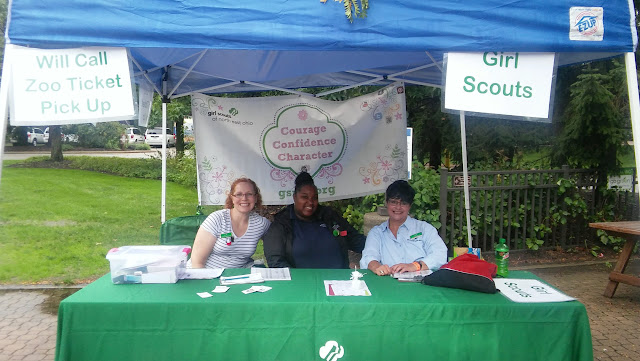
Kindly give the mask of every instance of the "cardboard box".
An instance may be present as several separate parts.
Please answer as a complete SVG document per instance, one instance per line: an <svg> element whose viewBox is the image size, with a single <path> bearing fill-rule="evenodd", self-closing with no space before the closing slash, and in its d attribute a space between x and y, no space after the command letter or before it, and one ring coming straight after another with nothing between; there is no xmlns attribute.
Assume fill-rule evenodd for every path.
<svg viewBox="0 0 640 361"><path fill-rule="evenodd" d="M110 263L111 276L113 284L140 283L176 283L186 268L187 257L191 250L191 247L186 245L158 245L156 246L124 246L111 249L106 256Z"/></svg>

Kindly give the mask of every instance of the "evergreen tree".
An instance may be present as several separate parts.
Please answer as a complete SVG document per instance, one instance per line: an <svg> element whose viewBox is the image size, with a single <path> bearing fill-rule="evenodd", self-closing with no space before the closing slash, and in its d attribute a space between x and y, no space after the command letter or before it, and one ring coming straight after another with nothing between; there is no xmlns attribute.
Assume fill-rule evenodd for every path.
<svg viewBox="0 0 640 361"><path fill-rule="evenodd" d="M604 176L619 169L620 163L618 156L623 150L625 138L625 132L622 126L621 110L616 103L617 98L611 90L612 78L610 73L601 74L587 67L574 83L570 86L571 99L568 104L564 118L564 127L557 141L556 158L564 158L570 166L581 168L594 168L600 170Z"/></svg>

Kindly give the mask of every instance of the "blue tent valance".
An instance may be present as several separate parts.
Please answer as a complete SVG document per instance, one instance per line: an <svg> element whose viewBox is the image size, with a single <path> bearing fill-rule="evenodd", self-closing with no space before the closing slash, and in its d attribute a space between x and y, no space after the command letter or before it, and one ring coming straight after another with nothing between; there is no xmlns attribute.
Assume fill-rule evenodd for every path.
<svg viewBox="0 0 640 361"><path fill-rule="evenodd" d="M138 81L151 81L160 92L161 80L166 73L169 96L180 96L195 92L241 91L322 86L349 86L359 84L385 84L398 79L409 83L438 86L441 82L441 64L445 51L507 51L560 53L560 65L606 57L635 50L637 40L632 0L575 1L563 0L516 1L492 0L474 2L455 0L372 0L366 18L349 23L344 16L342 4L295 0L272 1L256 0L157 0L153 1L93 0L58 0L55 4L33 0L14 0L9 3L7 42L17 45L48 48L106 46L129 48ZM570 39L571 22L570 9L576 7L602 8L604 35L602 41L579 41Z"/></svg>

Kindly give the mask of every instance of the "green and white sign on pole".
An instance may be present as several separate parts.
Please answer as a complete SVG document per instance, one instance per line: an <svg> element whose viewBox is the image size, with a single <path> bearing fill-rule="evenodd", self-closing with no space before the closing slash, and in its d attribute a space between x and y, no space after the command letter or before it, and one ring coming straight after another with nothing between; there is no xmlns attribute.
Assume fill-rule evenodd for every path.
<svg viewBox="0 0 640 361"><path fill-rule="evenodd" d="M524 53L491 51L482 53L449 53L447 57L446 76L445 108L470 112L539 118L548 118L555 53Z"/></svg>
<svg viewBox="0 0 640 361"><path fill-rule="evenodd" d="M11 64L10 117L12 125L55 125L132 119L135 114L133 102L129 63L126 48L107 48L41 49L12 46L9 53Z"/></svg>

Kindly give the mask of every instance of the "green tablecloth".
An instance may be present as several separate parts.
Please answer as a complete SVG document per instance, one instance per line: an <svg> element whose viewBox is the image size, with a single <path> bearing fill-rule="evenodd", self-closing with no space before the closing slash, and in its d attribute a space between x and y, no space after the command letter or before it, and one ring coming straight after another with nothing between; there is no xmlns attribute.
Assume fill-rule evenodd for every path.
<svg viewBox="0 0 640 361"><path fill-rule="evenodd" d="M250 285L232 285L229 292L202 299L195 292L211 291L220 280L184 280L174 284L112 284L108 274L61 302L59 310L56 360L98 361L102 360L133 361L154 360L321 360L319 349L333 340L343 349L343 356L330 361L368 360L593 360L590 328L585 308L580 302L529 304L512 302L499 293L491 295L461 290L427 286L417 283L403 283L391 278L366 274L364 278L373 295L346 297L325 295L323 280L349 280L351 270L323 270L291 269L292 281L270 281L263 284L274 288L266 293L242 294ZM528 272L516 271L509 276L516 278L537 278ZM244 274L249 270L225 270L225 275Z"/></svg>

